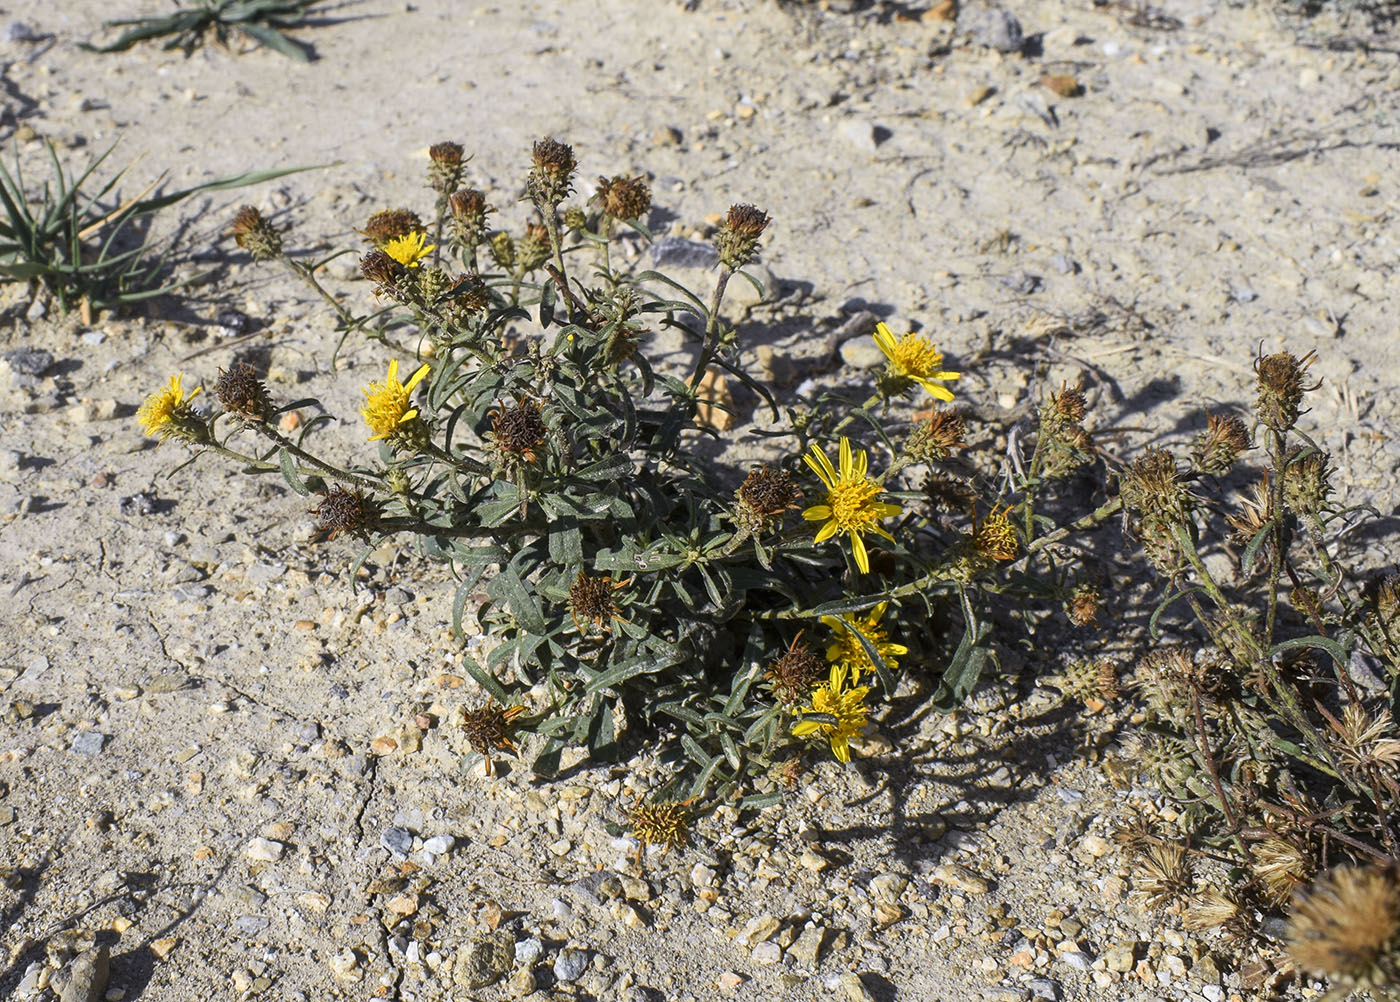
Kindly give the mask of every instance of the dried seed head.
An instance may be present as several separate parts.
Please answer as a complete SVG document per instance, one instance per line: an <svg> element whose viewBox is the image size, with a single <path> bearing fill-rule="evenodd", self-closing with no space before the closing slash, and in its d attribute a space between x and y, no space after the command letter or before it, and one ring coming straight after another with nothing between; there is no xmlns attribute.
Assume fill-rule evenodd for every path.
<svg viewBox="0 0 1400 1002"><path fill-rule="evenodd" d="M1274 903L1283 904L1290 899L1295 889L1309 880L1315 869L1311 857L1303 848L1288 839L1272 837L1265 839L1251 847L1251 871Z"/></svg>
<svg viewBox="0 0 1400 1002"><path fill-rule="evenodd" d="M1332 492L1330 481L1329 457L1324 453L1295 446L1290 451L1284 467L1283 486L1283 497L1285 509L1297 515L1315 515L1321 512Z"/></svg>
<svg viewBox="0 0 1400 1002"><path fill-rule="evenodd" d="M458 309L467 314L474 314L486 309L492 302L489 290L484 281L477 276L458 276L456 282L448 293L449 301Z"/></svg>
<svg viewBox="0 0 1400 1002"><path fill-rule="evenodd" d="M543 213L552 213L571 192L573 176L577 165L572 148L551 138L545 138L534 143L532 151L532 165L527 182L527 189L537 208Z"/></svg>
<svg viewBox="0 0 1400 1002"><path fill-rule="evenodd" d="M771 470L764 464L752 468L735 494L740 510L740 519L748 524L750 531L760 532L768 521L800 506L802 495L788 472Z"/></svg>
<svg viewBox="0 0 1400 1002"><path fill-rule="evenodd" d="M904 444L904 452L912 461L926 464L945 461L953 451L967 448L964 438L966 430L964 418L951 408L934 408L927 420L912 429Z"/></svg>
<svg viewBox="0 0 1400 1002"><path fill-rule="evenodd" d="M1148 905L1155 908L1164 909L1184 902L1192 887L1192 877L1190 860L1183 846L1172 843L1157 843L1148 846L1138 857L1136 877L1139 889L1143 891Z"/></svg>
<svg viewBox="0 0 1400 1002"><path fill-rule="evenodd" d="M922 488L934 510L945 512L970 512L978 497L976 489L964 479L938 471L929 474L925 479Z"/></svg>
<svg viewBox="0 0 1400 1002"><path fill-rule="evenodd" d="M1170 525L1184 522L1190 503L1190 495L1179 480L1175 457L1165 449L1150 448L1126 467L1120 478L1120 492L1125 508L1145 517Z"/></svg>
<svg viewBox="0 0 1400 1002"><path fill-rule="evenodd" d="M765 672L765 677L770 683L775 697L784 705L791 706L807 698L812 688L826 673L826 663L822 657L801 641L800 631L785 652L770 662Z"/></svg>
<svg viewBox="0 0 1400 1002"><path fill-rule="evenodd" d="M504 750L513 752L517 750L512 734L512 721L525 711L523 706L502 707L489 697L481 706L469 711L465 707L459 708L457 722L462 729L471 748L487 758L492 750Z"/></svg>
<svg viewBox="0 0 1400 1002"><path fill-rule="evenodd" d="M1381 633L1391 644L1400 643L1400 573L1389 572L1375 576L1366 582L1363 593L1369 607L1371 620Z"/></svg>
<svg viewBox="0 0 1400 1002"><path fill-rule="evenodd" d="M549 260L552 254L552 247L548 230L542 223L527 223L525 234L516 246L516 257L518 265L524 273L529 273L539 268Z"/></svg>
<svg viewBox="0 0 1400 1002"><path fill-rule="evenodd" d="M399 282L407 273L407 269L382 250L374 249L362 257L360 267L363 276L376 285L376 294L393 293L397 288Z"/></svg>
<svg viewBox="0 0 1400 1002"><path fill-rule="evenodd" d="M1111 701L1119 695L1118 665L1112 658L1102 657L1093 660L1077 659L1071 662L1058 682L1059 687L1064 694L1072 699L1085 700L1093 699Z"/></svg>
<svg viewBox="0 0 1400 1002"><path fill-rule="evenodd" d="M593 199L606 214L618 220L630 221L640 219L649 211L651 204L651 191L644 178L640 176L634 177L617 176L611 179L599 177L597 189Z"/></svg>
<svg viewBox="0 0 1400 1002"><path fill-rule="evenodd" d="M273 410L267 389L252 366L245 363L235 363L229 370L221 370L213 388L216 397L225 410L249 420L269 420Z"/></svg>
<svg viewBox="0 0 1400 1002"><path fill-rule="evenodd" d="M322 497L321 503L309 511L316 519L319 534L332 541L341 534L350 534L365 540L377 523L378 513L374 501L360 492L335 484Z"/></svg>
<svg viewBox="0 0 1400 1002"><path fill-rule="evenodd" d="M721 226L716 236L716 245L721 264L730 271L737 271L756 259L759 239L770 221L766 214L752 205L736 204L729 209L726 220Z"/></svg>
<svg viewBox="0 0 1400 1002"><path fill-rule="evenodd" d="M587 215L583 209L576 205L571 205L563 211L563 220L565 229L576 232L582 232L587 229Z"/></svg>
<svg viewBox="0 0 1400 1002"><path fill-rule="evenodd" d="M517 257L515 241L508 233L503 231L498 233L491 239L489 247L492 259L499 267L508 272L514 272L517 264Z"/></svg>
<svg viewBox="0 0 1400 1002"><path fill-rule="evenodd" d="M281 233L263 217L259 210L251 206L244 206L236 213L232 226L232 232L238 246L248 251L255 261L274 259L281 254L283 246Z"/></svg>
<svg viewBox="0 0 1400 1002"><path fill-rule="evenodd" d="M536 449L545 441L547 429L542 417L540 405L535 401L523 400L509 407L501 407L492 418L492 432L496 447L508 456L532 462L537 461Z"/></svg>
<svg viewBox="0 0 1400 1002"><path fill-rule="evenodd" d="M1078 423L1082 421L1087 411L1087 403L1082 388L1077 385L1073 387L1062 386L1060 390L1052 394L1050 400L1050 406L1059 417L1067 422Z"/></svg>
<svg viewBox="0 0 1400 1002"><path fill-rule="evenodd" d="M1246 545L1274 519L1273 499L1268 479L1266 478L1253 485L1242 499L1239 511L1226 517L1226 521L1233 531L1229 539L1236 545Z"/></svg>
<svg viewBox="0 0 1400 1002"><path fill-rule="evenodd" d="M1400 734L1394 726L1390 711L1384 708L1379 709L1372 715L1355 703L1350 703L1343 709L1340 719L1329 715L1328 721L1338 759L1343 766L1364 777L1376 773L1392 775L1400 764Z"/></svg>
<svg viewBox="0 0 1400 1002"><path fill-rule="evenodd" d="M1276 431L1282 432L1292 428L1301 412L1301 403L1305 393L1315 390L1321 385L1320 381L1305 386L1306 370L1316 358L1316 352L1310 352L1300 359L1287 351L1265 356L1257 356L1254 366L1257 378L1258 392L1255 408L1258 419Z"/></svg>
<svg viewBox="0 0 1400 1002"><path fill-rule="evenodd" d="M1288 955L1297 968L1332 980L1352 989L1394 987L1400 984L1400 884L1395 870L1372 867L1340 867L1315 883L1294 905L1288 929Z"/></svg>
<svg viewBox="0 0 1400 1002"><path fill-rule="evenodd" d="M465 162L463 146L454 142L439 142L429 147L430 164L428 172L430 189L444 196L455 190L460 183Z"/></svg>
<svg viewBox="0 0 1400 1002"><path fill-rule="evenodd" d="M1097 626L1097 615L1102 603L1101 591L1097 586L1089 583L1080 583L1074 590L1066 601L1065 608L1071 622L1078 627Z"/></svg>
<svg viewBox="0 0 1400 1002"><path fill-rule="evenodd" d="M635 837L643 846L660 845L664 851L683 848L688 844L693 815L688 803L676 802L649 804L639 802L628 811L628 819Z"/></svg>
<svg viewBox="0 0 1400 1002"><path fill-rule="evenodd" d="M1207 429L1197 436L1193 443L1191 452L1193 468L1202 473L1217 475L1229 470L1241 452L1251 448L1252 444L1249 432L1243 420L1235 415L1221 415L1207 414Z"/></svg>
<svg viewBox="0 0 1400 1002"><path fill-rule="evenodd" d="M594 577L579 571L569 590L569 605L576 627L584 633L583 621L590 624L589 632L594 625L605 631L611 631L611 621L618 616L619 610L613 599L614 592L625 583L615 584L611 577Z"/></svg>
<svg viewBox="0 0 1400 1002"><path fill-rule="evenodd" d="M367 221L364 228L359 231L375 248L383 250L391 241L418 233L425 233L426 229L417 213L406 209L388 209L375 212Z"/></svg>
<svg viewBox="0 0 1400 1002"><path fill-rule="evenodd" d="M1231 892L1219 890L1215 888L1208 888L1202 892L1193 895L1183 917L1183 926L1189 931L1198 932L1223 926L1232 927L1238 926L1243 916L1241 905Z"/></svg>
<svg viewBox="0 0 1400 1002"><path fill-rule="evenodd" d="M1149 735L1138 742L1135 758L1136 771L1160 790L1173 795L1181 790L1187 779L1195 773L1195 767L1182 742L1174 738L1158 735Z"/></svg>
<svg viewBox="0 0 1400 1002"><path fill-rule="evenodd" d="M487 216L494 210L489 206L483 193L474 189L463 189L455 192L449 197L448 206L457 237L464 244L472 248L481 242L485 234Z"/></svg>

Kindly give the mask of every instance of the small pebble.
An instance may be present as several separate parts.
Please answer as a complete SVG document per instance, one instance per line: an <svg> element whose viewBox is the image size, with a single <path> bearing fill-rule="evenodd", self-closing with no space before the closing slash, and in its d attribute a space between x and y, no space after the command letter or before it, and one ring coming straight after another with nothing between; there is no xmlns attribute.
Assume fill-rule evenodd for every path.
<svg viewBox="0 0 1400 1002"><path fill-rule="evenodd" d="M552 968L556 979L564 983L570 983L580 978L587 968L591 953L586 949L571 947L565 947L555 959Z"/></svg>
<svg viewBox="0 0 1400 1002"><path fill-rule="evenodd" d="M247 858L258 861L273 862L280 860L285 851L285 847L283 843L273 840L259 837L251 840L245 848L244 853Z"/></svg>

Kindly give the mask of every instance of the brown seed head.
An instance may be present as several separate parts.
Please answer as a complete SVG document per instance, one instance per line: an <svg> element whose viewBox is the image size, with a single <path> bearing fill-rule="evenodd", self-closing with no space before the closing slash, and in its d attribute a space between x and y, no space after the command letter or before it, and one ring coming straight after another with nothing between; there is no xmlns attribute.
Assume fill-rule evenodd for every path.
<svg viewBox="0 0 1400 1002"><path fill-rule="evenodd" d="M1146 847L1138 857L1136 875L1138 887L1144 892L1148 906L1164 909L1184 901L1193 886L1190 860L1183 847L1174 843L1156 843Z"/></svg>
<svg viewBox="0 0 1400 1002"><path fill-rule="evenodd" d="M765 678L770 682L775 698L785 705L791 706L807 698L814 684L825 674L826 664L823 658L802 641L800 631L785 652L770 662L765 672Z"/></svg>
<svg viewBox="0 0 1400 1002"><path fill-rule="evenodd" d="M377 507L372 499L358 491L335 484L322 497L321 503L309 512L316 518L318 532L330 541L345 532L366 540L377 522Z"/></svg>
<svg viewBox="0 0 1400 1002"><path fill-rule="evenodd" d="M1374 614L1389 632L1400 629L1400 573L1388 572L1377 576L1368 581L1364 589L1364 593Z"/></svg>
<svg viewBox="0 0 1400 1002"><path fill-rule="evenodd" d="M516 246L516 258L518 264L525 274L536 270L548 261L553 253L548 229L542 223L527 223L525 234Z"/></svg>
<svg viewBox="0 0 1400 1002"><path fill-rule="evenodd" d="M737 271L756 259L759 239L770 221L769 217L759 209L749 204L735 204L729 209L726 220L721 226L716 236L716 245L721 264L731 271Z"/></svg>
<svg viewBox="0 0 1400 1002"><path fill-rule="evenodd" d="M1125 507L1143 516L1169 524L1178 524L1184 521L1191 497L1179 480L1175 458L1166 449L1150 448L1127 466L1121 475L1120 492Z"/></svg>
<svg viewBox="0 0 1400 1002"><path fill-rule="evenodd" d="M474 189L463 189L455 192L449 197L448 207L458 239L468 246L477 246L485 236L487 216L494 210L489 206L483 193Z"/></svg>
<svg viewBox="0 0 1400 1002"><path fill-rule="evenodd" d="M1193 895L1183 917L1183 926L1189 931L1198 932L1223 926L1229 927L1233 931L1240 923L1242 916L1241 904L1230 891L1224 891L1214 888L1208 888L1202 892Z"/></svg>
<svg viewBox="0 0 1400 1002"><path fill-rule="evenodd" d="M1258 392L1255 410L1260 421L1277 431L1285 431L1293 426L1299 416L1303 395L1320 387L1320 381L1305 386L1305 372L1317 356L1311 351L1301 359L1286 351L1270 355L1257 357L1254 366L1257 378Z"/></svg>
<svg viewBox="0 0 1400 1002"><path fill-rule="evenodd" d="M459 709L458 721L472 750L486 757L494 750L517 751L512 734L512 721L526 710L523 706L502 707L489 698L475 710Z"/></svg>
<svg viewBox="0 0 1400 1002"><path fill-rule="evenodd" d="M1235 415L1222 415L1207 414L1207 429L1197 436L1192 445L1192 466L1199 472L1216 475L1223 473L1230 469L1241 452L1251 448L1252 444L1249 432L1243 420Z"/></svg>
<svg viewBox="0 0 1400 1002"><path fill-rule="evenodd" d="M1081 387L1077 385L1073 387L1062 386L1060 390L1052 394L1050 400L1050 406L1060 418L1068 422L1077 423L1083 419L1087 411L1087 404L1085 396Z"/></svg>
<svg viewBox="0 0 1400 1002"><path fill-rule="evenodd" d="M606 214L618 220L634 220L642 218L651 207L651 191L644 178L640 176L634 177L617 176L611 179L599 177L597 189L593 199Z"/></svg>
<svg viewBox="0 0 1400 1002"><path fill-rule="evenodd" d="M1302 447L1294 446L1290 451L1285 464L1283 482L1283 497L1285 509L1297 515L1315 515L1321 512L1332 492L1330 481L1329 456L1314 449L1305 451Z"/></svg>
<svg viewBox="0 0 1400 1002"><path fill-rule="evenodd" d="M966 448L965 439L966 426L963 417L951 408L934 408L927 421L918 425L911 431L904 444L904 452L914 462L929 463L945 461L953 451Z"/></svg>
<svg viewBox="0 0 1400 1002"><path fill-rule="evenodd" d="M465 162L463 146L454 142L442 142L431 145L429 149L430 162L428 171L429 187L441 196L454 191L460 183Z"/></svg>
<svg viewBox="0 0 1400 1002"><path fill-rule="evenodd" d="M281 233L263 217L259 210L251 206L244 206L236 213L232 226L232 232L238 246L248 251L254 260L266 260L276 258L281 254L283 245Z"/></svg>
<svg viewBox="0 0 1400 1002"><path fill-rule="evenodd" d="M610 632L612 619L617 617L619 611L613 599L613 594L620 585L615 585L611 577L594 577L579 571L569 590L569 606L576 625L583 632L582 621Z"/></svg>
<svg viewBox="0 0 1400 1002"><path fill-rule="evenodd" d="M545 440L547 429L542 418L540 404L530 400L523 400L509 407L501 407L493 417L492 424L493 437L497 448L509 456L535 462L537 458L536 450Z"/></svg>
<svg viewBox="0 0 1400 1002"><path fill-rule="evenodd" d="M1314 867L1311 856L1289 839L1272 837L1265 839L1251 847L1251 870L1272 900L1278 904L1287 902L1295 890L1312 876Z"/></svg>
<svg viewBox="0 0 1400 1002"><path fill-rule="evenodd" d="M803 496L788 472L770 470L765 464L751 468L745 480L736 491L736 498L741 508L761 526L768 520L779 517L800 505Z"/></svg>
<svg viewBox="0 0 1400 1002"><path fill-rule="evenodd" d="M1093 660L1077 659L1070 663L1058 684L1064 694L1073 699L1086 700L1095 699L1109 701L1116 699L1120 692L1117 663L1112 658L1102 657Z"/></svg>
<svg viewBox="0 0 1400 1002"><path fill-rule="evenodd" d="M1296 968L1339 982L1346 987L1372 988L1400 986L1400 885L1395 870L1372 867L1339 867L1318 881L1295 903L1288 927L1288 954Z"/></svg>
<svg viewBox="0 0 1400 1002"><path fill-rule="evenodd" d="M652 804L638 803L628 811L628 819L635 837L644 847L650 845L661 845L664 851L683 848L689 843L689 834L693 815L688 803L669 802Z"/></svg>
<svg viewBox="0 0 1400 1002"><path fill-rule="evenodd" d="M976 525L973 536L973 546L982 556L997 560L1009 560L1015 557L1019 548L1019 538L1011 522L1007 511L994 508L987 518Z"/></svg>
<svg viewBox="0 0 1400 1002"><path fill-rule="evenodd" d="M545 138L534 143L532 151L532 165L527 182L528 191L537 208L543 213L552 213L571 192L573 176L577 165L572 148L551 138Z"/></svg>
<svg viewBox="0 0 1400 1002"><path fill-rule="evenodd" d="M221 370L213 388L216 397L225 410L249 420L266 420L270 418L273 410L267 389L252 366L245 363L235 363L229 370Z"/></svg>
<svg viewBox="0 0 1400 1002"><path fill-rule="evenodd" d="M358 231L376 248L381 250L393 240L419 232L427 232L417 213L406 209L387 209L375 212L366 222L364 229Z"/></svg>
<svg viewBox="0 0 1400 1002"><path fill-rule="evenodd" d="M408 270L382 250L374 249L362 257L360 264L361 271L364 277L376 285L376 292L391 292L396 288L399 281Z"/></svg>
<svg viewBox="0 0 1400 1002"><path fill-rule="evenodd" d="M1065 607L1070 620L1076 627L1097 626L1097 615L1102 603L1100 588L1090 583L1081 583L1074 590L1066 602Z"/></svg>

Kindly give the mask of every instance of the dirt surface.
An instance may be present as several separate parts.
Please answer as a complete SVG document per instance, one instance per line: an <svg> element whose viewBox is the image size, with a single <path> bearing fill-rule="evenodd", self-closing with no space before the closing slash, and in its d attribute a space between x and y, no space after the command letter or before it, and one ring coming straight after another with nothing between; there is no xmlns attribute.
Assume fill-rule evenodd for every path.
<svg viewBox="0 0 1400 1002"><path fill-rule="evenodd" d="M1151 799L1094 766L1115 721L1082 717L1036 678L1055 669L1058 655L1018 666L949 719L923 708L937 666L916 666L854 766L820 765L782 808L706 819L697 848L642 861L607 829L647 785L651 764L573 768L556 784L536 786L522 760L463 770L457 737L413 722L478 700L454 663L447 573L389 545L374 553L356 590L347 573L356 545L315 543L306 503L284 487L143 439L132 417L142 397L179 370L206 382L238 356L255 358L280 396L318 395L345 420L322 439L347 457L364 448L355 418L360 385L383 374L385 348L353 344L332 372L333 325L307 290L247 260L226 233L241 201L261 205L306 249L356 245L353 229L378 207L432 204L421 183L428 143L454 138L475 155L468 174L513 220L530 142L550 134L575 145L583 175L647 172L655 189L654 229L700 239L729 203L751 201L774 216L763 255L771 292L740 328L783 387L875 364L866 338L841 345L839 334L860 310L933 333L962 378L958 398L989 423L1014 419L1046 383L1084 378L1101 427L1121 426L1123 447L1201 428L1204 410L1246 401L1255 351L1318 351L1314 421L1350 494L1393 513L1400 344L1387 309L1397 298L1394 147L1400 68L1393 53L1321 48L1328 25L1302 26L1263 6L1018 3L1023 48L1001 53L990 13L968 7L956 23L885 6L852 13L755 1L578 0L574 3L348 2L301 35L319 57L305 66L266 51L84 53L104 17L166 11L156 0L7 3L2 19L29 26L28 40L3 41L6 134L24 163L42 167L40 136L79 161L115 141L134 193L165 169L178 186L249 168L332 165L181 208L182 274L202 284L133 318L40 315L22 286L4 287L4 349L46 349L51 365L0 364L0 704L0 998L104 998L67 959L95 943L111 954L106 999L473 999L524 995L610 999L1219 999L1252 997L1216 940L1186 941L1143 910L1108 836L1122 806ZM372 293L345 258L329 267L331 289L364 308ZM495 987L469 987L502 949L511 968ZM736 456L759 448L739 429Z"/></svg>

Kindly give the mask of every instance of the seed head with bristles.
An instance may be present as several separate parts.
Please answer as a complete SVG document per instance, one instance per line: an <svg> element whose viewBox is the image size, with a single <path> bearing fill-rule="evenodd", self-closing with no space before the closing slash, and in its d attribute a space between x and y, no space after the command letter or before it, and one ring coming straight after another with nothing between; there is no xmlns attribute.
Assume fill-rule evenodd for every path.
<svg viewBox="0 0 1400 1002"><path fill-rule="evenodd" d="M309 511L316 519L318 532L330 541L342 534L350 534L366 540L377 522L378 511L373 499L358 491L345 488L339 484L334 484L322 497L321 503Z"/></svg>
<svg viewBox="0 0 1400 1002"><path fill-rule="evenodd" d="M822 657L801 640L801 630L785 652L770 662L764 676L769 682L776 698L785 705L792 706L806 698L814 684L825 674L826 664Z"/></svg>
<svg viewBox="0 0 1400 1002"><path fill-rule="evenodd" d="M226 411L250 421L266 421L272 416L273 408L266 386L257 376L256 369L245 363L235 363L229 370L221 370L213 388L214 394Z"/></svg>
<svg viewBox="0 0 1400 1002"><path fill-rule="evenodd" d="M375 248L383 250L391 241L418 233L425 233L426 229L417 213L406 209L388 209L375 212L367 221L364 228L359 231Z"/></svg>
<svg viewBox="0 0 1400 1002"><path fill-rule="evenodd" d="M1223 415L1208 414L1207 419L1207 429L1194 439L1191 452L1193 468L1204 473L1217 475L1228 471L1241 453L1252 446L1249 432L1243 420L1235 415Z"/></svg>
<svg viewBox="0 0 1400 1002"><path fill-rule="evenodd" d="M1348 990L1389 989L1400 987L1400 881L1394 868L1368 867L1340 867L1321 879L1296 901L1288 924L1288 957L1298 969L1327 978Z"/></svg>
<svg viewBox="0 0 1400 1002"><path fill-rule="evenodd" d="M1147 904L1152 908L1164 909L1184 903L1192 887L1192 870L1190 860L1184 847L1175 843L1156 843L1147 847L1137 858L1136 880L1139 889L1144 892Z"/></svg>
<svg viewBox="0 0 1400 1002"><path fill-rule="evenodd" d="M274 226L263 217L259 210L251 206L244 206L237 211L232 227L232 232L239 247L248 251L255 261L274 259L281 254L283 246L282 235Z"/></svg>
<svg viewBox="0 0 1400 1002"><path fill-rule="evenodd" d="M572 147L547 137L534 143L532 151L532 164L527 181L527 189L532 200L541 213L553 213L572 191L572 183L577 164Z"/></svg>
<svg viewBox="0 0 1400 1002"><path fill-rule="evenodd" d="M787 512L799 508L803 496L788 472L769 469L765 464L751 468L745 480L735 492L738 520L753 533L762 531L772 520L780 518Z"/></svg>
<svg viewBox="0 0 1400 1002"><path fill-rule="evenodd" d="M1257 356L1254 364L1257 380L1258 392L1255 408L1258 419L1276 431L1282 432L1292 428L1301 412L1301 403L1305 393L1315 390L1321 385L1320 381L1305 386L1306 370L1316 358L1316 353L1311 351L1301 358L1286 351L1274 354Z"/></svg>
<svg viewBox="0 0 1400 1002"><path fill-rule="evenodd" d="M628 811L628 819L635 837L643 846L660 845L664 851L683 848L689 844L690 829L693 819L693 813L688 802L638 803Z"/></svg>
<svg viewBox="0 0 1400 1002"><path fill-rule="evenodd" d="M721 264L731 271L738 271L757 258L759 239L770 221L766 213L749 204L737 204L730 207L725 222L721 225L716 237L716 246Z"/></svg>
<svg viewBox="0 0 1400 1002"><path fill-rule="evenodd" d="M441 196L454 191L460 183L465 162L463 146L455 142L439 142L429 147L429 187Z"/></svg>
<svg viewBox="0 0 1400 1002"><path fill-rule="evenodd" d="M604 213L618 220L628 221L640 219L649 211L651 204L651 191L644 178L640 176L634 177L618 176L610 179L600 176L593 201L597 203Z"/></svg>
<svg viewBox="0 0 1400 1002"><path fill-rule="evenodd" d="M927 420L912 429L904 444L904 452L912 461L927 464L947 460L953 451L966 448L965 436L966 426L964 418L951 408L934 408Z"/></svg>

